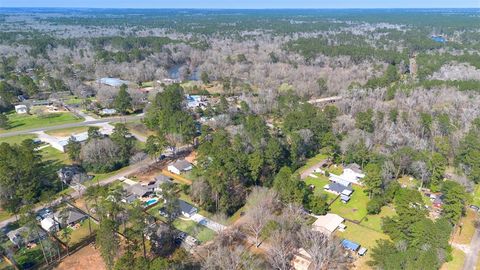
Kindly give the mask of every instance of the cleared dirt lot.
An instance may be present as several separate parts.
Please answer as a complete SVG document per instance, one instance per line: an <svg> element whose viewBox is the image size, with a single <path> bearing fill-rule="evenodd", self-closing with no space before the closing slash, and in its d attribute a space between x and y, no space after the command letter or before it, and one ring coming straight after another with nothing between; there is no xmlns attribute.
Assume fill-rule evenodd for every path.
<svg viewBox="0 0 480 270"><path fill-rule="evenodd" d="M53 269L60 270L107 270L98 250L93 247L93 245L88 245L77 252L66 258L56 267Z"/></svg>

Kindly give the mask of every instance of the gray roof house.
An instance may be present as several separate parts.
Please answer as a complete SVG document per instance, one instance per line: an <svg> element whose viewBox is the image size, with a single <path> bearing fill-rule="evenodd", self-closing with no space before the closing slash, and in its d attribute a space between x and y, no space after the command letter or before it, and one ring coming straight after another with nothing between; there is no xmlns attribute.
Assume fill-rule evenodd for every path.
<svg viewBox="0 0 480 270"><path fill-rule="evenodd" d="M41 239L43 239L47 236L46 232L39 228L36 231L32 232L29 228L25 227L21 227L19 228L11 231L7 233L7 236L12 243L19 247L25 245L29 243L36 242Z"/></svg>
<svg viewBox="0 0 480 270"><path fill-rule="evenodd" d="M349 169L357 173L363 173L360 166L359 165L355 163L350 163L352 164L348 164L345 168Z"/></svg>
<svg viewBox="0 0 480 270"><path fill-rule="evenodd" d="M342 185L338 183L331 183L324 186L325 191L326 190L336 194L340 194L345 196L349 196L353 193L353 189L350 187Z"/></svg>
<svg viewBox="0 0 480 270"><path fill-rule="evenodd" d="M66 211L66 215L64 218L62 215L62 210L60 210L54 213L54 219L60 224L65 225L63 224L69 225L73 225L88 218L89 217L85 214L74 208L69 207Z"/></svg>
<svg viewBox="0 0 480 270"><path fill-rule="evenodd" d="M191 217L193 215L197 213L198 209L190 204L182 200L179 200L178 203L179 203L179 207L181 214L187 217Z"/></svg>
<svg viewBox="0 0 480 270"><path fill-rule="evenodd" d="M127 191L139 197L142 197L147 196L150 192L147 187L140 184L136 184L132 186L131 186Z"/></svg>

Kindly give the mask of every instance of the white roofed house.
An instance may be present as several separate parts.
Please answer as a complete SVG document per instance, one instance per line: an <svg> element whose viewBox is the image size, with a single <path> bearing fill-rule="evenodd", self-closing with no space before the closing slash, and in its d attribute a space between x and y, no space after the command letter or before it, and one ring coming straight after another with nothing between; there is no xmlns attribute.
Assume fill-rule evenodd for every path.
<svg viewBox="0 0 480 270"><path fill-rule="evenodd" d="M361 171L360 166L354 163L348 165L344 168L343 172L341 175L337 175L330 173L329 179L332 181L346 186L348 183L351 184L362 185L361 180L361 179L365 177L365 174Z"/></svg>
<svg viewBox="0 0 480 270"><path fill-rule="evenodd" d="M183 172L189 171L193 168L191 163L183 159L179 160L178 160L171 164L167 167L168 171L169 171L175 174L179 175Z"/></svg>
<svg viewBox="0 0 480 270"><path fill-rule="evenodd" d="M49 217L48 217L44 219L39 223L41 223L41 227L46 231L51 232L55 232L59 230L59 226L58 222L56 222L53 218Z"/></svg>
<svg viewBox="0 0 480 270"><path fill-rule="evenodd" d="M318 216L317 220L312 224L312 230L321 232L325 234L330 235L338 228L346 228L343 224L344 220L345 219L340 216L336 214L328 213L327 214L322 216Z"/></svg>

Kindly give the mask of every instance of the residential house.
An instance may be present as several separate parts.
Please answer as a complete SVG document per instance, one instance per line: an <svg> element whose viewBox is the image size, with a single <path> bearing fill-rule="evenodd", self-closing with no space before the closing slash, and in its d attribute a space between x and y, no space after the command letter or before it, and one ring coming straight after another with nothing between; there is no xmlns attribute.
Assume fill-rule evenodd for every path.
<svg viewBox="0 0 480 270"><path fill-rule="evenodd" d="M40 228L36 228L35 230L25 227L21 227L19 228L11 231L7 233L7 236L12 243L19 247L27 245L31 243L34 243L46 238L47 235L45 231L41 230Z"/></svg>
<svg viewBox="0 0 480 270"><path fill-rule="evenodd" d="M337 175L330 173L330 175L329 179L334 182L341 183L345 185L346 182L353 184L361 185L361 179L365 177L365 176L358 165L354 163L348 165L344 168L343 172L341 175Z"/></svg>
<svg viewBox="0 0 480 270"><path fill-rule="evenodd" d="M292 268L296 270L310 270L314 269L312 261L312 257L305 249L301 248L295 253L295 254L291 262Z"/></svg>
<svg viewBox="0 0 480 270"><path fill-rule="evenodd" d="M72 165L70 166L65 166L58 170L57 174L59 178L63 183L67 185L74 184L79 184L84 182L88 180L88 176L85 171L81 166L76 165Z"/></svg>
<svg viewBox="0 0 480 270"><path fill-rule="evenodd" d="M189 218L198 212L198 209L190 204L182 200L178 200L179 202L179 209L181 214L186 217Z"/></svg>
<svg viewBox="0 0 480 270"><path fill-rule="evenodd" d="M183 159L179 160L178 160L171 164L167 167L168 171L169 171L175 174L179 175L183 172L185 172L190 170L193 168L191 163Z"/></svg>
<svg viewBox="0 0 480 270"><path fill-rule="evenodd" d="M343 225L344 219L338 215L330 213L325 214L327 215L319 216L317 219L313 224L312 226L314 231L319 231L325 234L330 235L338 228L340 228L344 229L346 225Z"/></svg>
<svg viewBox="0 0 480 270"><path fill-rule="evenodd" d="M342 195L349 196L353 193L353 189L349 186L345 186L334 182L335 183L331 183L324 186L324 190L331 193L338 195Z"/></svg>
<svg viewBox="0 0 480 270"><path fill-rule="evenodd" d="M49 217L45 218L46 219L41 220L40 224L42 228L46 231L51 232L55 232L59 230L59 226L58 222L56 222L53 218Z"/></svg>
<svg viewBox="0 0 480 270"><path fill-rule="evenodd" d="M25 105L16 105L15 108L16 113L19 114L24 114L28 113L28 107Z"/></svg>
<svg viewBox="0 0 480 270"><path fill-rule="evenodd" d="M78 223L88 218L88 216L77 209L73 208L74 207L70 207L65 210L67 211L60 210L54 213L54 220L59 223L62 227L67 226L73 226Z"/></svg>

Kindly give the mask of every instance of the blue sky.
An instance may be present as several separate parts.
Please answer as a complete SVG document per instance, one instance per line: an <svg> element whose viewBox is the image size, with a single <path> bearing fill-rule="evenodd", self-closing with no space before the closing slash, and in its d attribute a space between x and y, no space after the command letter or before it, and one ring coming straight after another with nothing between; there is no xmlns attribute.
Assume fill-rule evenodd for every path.
<svg viewBox="0 0 480 270"><path fill-rule="evenodd" d="M480 8L480 0L381 0L235 0L135 0L0 0L0 7L81 7L104 8L250 8L348 8L429 8L427 7L438 8L471 7Z"/></svg>

